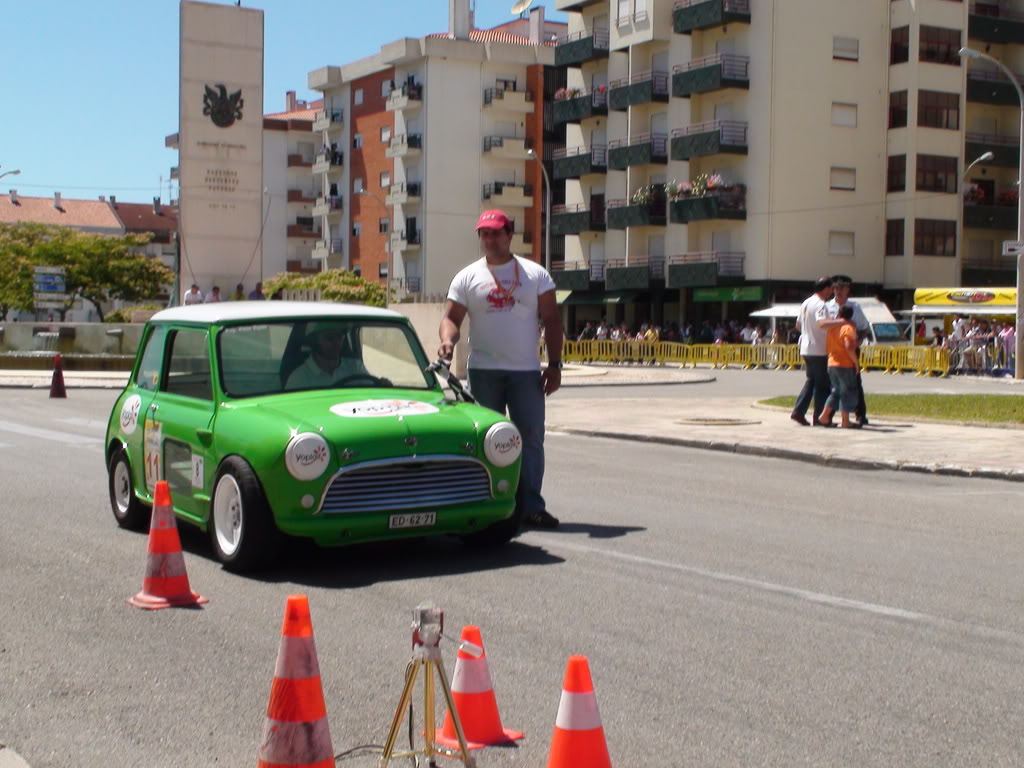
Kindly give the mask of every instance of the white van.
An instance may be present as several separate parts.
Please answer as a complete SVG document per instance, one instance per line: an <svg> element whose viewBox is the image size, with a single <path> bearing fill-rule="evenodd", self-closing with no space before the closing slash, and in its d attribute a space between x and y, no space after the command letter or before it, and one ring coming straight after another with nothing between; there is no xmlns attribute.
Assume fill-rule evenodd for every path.
<svg viewBox="0 0 1024 768"><path fill-rule="evenodd" d="M849 301L859 304L869 324L868 335L866 343L888 345L902 345L908 342L899 323L884 302L872 297L851 297ZM801 304L776 304L769 308L753 312L749 317L771 319L773 332L776 321L780 319L795 321L799 313Z"/></svg>

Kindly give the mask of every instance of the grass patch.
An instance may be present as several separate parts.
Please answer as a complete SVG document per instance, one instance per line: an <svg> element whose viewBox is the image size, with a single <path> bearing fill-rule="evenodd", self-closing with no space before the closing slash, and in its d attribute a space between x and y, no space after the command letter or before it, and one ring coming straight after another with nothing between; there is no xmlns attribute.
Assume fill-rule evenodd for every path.
<svg viewBox="0 0 1024 768"><path fill-rule="evenodd" d="M888 394L866 394L869 419L874 416L915 417L931 420L1024 425L1024 396L971 394L963 395L917 394L898 395ZM792 408L795 400L791 395L759 401L765 405Z"/></svg>

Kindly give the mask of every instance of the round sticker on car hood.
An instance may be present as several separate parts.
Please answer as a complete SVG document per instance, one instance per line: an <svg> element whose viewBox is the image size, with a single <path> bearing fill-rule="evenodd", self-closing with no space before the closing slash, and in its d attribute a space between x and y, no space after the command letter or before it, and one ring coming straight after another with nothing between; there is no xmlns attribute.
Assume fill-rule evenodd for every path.
<svg viewBox="0 0 1024 768"><path fill-rule="evenodd" d="M432 414L440 412L438 408L431 404L412 400L403 400L381 399L341 403L331 407L330 411L339 416L353 418L365 418Z"/></svg>

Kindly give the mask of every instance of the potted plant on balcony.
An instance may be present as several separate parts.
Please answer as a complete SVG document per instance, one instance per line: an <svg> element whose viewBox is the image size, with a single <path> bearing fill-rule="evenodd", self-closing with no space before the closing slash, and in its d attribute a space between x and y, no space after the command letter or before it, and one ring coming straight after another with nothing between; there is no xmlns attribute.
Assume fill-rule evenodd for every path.
<svg viewBox="0 0 1024 768"><path fill-rule="evenodd" d="M963 198L965 203L971 205L977 205L984 204L985 198L985 193L983 188L977 184L972 183L964 185Z"/></svg>

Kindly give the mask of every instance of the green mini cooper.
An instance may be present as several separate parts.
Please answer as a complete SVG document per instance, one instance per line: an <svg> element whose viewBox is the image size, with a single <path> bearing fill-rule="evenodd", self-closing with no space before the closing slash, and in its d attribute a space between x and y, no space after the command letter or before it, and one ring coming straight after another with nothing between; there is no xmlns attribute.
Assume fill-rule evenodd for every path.
<svg viewBox="0 0 1024 768"><path fill-rule="evenodd" d="M145 327L129 383L114 405L105 437L111 506L118 525L139 530L147 525L155 482L167 480L177 517L208 531L217 558L234 571L255 568L272 561L282 535L311 538L322 547L447 532L482 543L502 543L514 537L520 524L516 501L522 443L518 430L500 414L473 403L464 393L448 394L435 375L407 318L391 311L351 305L271 301L193 305L161 311Z"/></svg>

